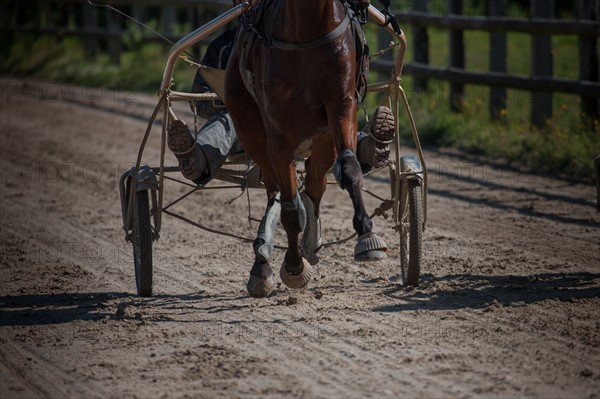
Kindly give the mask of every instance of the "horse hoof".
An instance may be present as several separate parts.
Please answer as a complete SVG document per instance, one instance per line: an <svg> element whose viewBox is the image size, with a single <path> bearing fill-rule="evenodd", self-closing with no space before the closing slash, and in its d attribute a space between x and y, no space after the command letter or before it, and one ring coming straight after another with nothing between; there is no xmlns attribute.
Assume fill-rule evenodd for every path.
<svg viewBox="0 0 600 399"><path fill-rule="evenodd" d="M303 266L302 272L296 275L288 273L286 269L286 263L284 262L281 267L280 271L280 275L281 279L288 288L295 289L301 289L307 286L311 279L313 273L313 269L309 262L306 259L302 258Z"/></svg>
<svg viewBox="0 0 600 399"><path fill-rule="evenodd" d="M256 261L250 274L250 277L247 284L247 289L250 296L257 298L265 298L273 292L275 284L273 273L269 264L267 263Z"/></svg>
<svg viewBox="0 0 600 399"><path fill-rule="evenodd" d="M386 255L387 247L385 241L374 233L368 233L359 237L355 248L354 257L355 261L360 262L378 261L387 258L387 253Z"/></svg>
<svg viewBox="0 0 600 399"><path fill-rule="evenodd" d="M319 258L316 254L312 253L313 254L308 253L307 255L305 252L304 256L309 263L314 266L315 264L316 266L319 262Z"/></svg>
<svg viewBox="0 0 600 399"><path fill-rule="evenodd" d="M382 260L387 258L387 255L385 251L381 250L374 250L372 251L368 251L355 255L355 258L354 258L356 262L366 262L377 261Z"/></svg>

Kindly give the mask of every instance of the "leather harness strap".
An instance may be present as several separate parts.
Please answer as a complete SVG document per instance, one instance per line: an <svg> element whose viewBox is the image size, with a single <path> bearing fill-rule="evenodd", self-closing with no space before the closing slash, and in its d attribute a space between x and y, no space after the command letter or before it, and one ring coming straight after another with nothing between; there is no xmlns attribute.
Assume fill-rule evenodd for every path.
<svg viewBox="0 0 600 399"><path fill-rule="evenodd" d="M310 49L315 48L329 42L333 40L343 33L349 25L351 21L346 13L344 20L339 24L337 28L323 36L319 38L309 42L303 43L289 43L281 41L275 39L271 39L271 44L273 48L277 49L293 51Z"/></svg>

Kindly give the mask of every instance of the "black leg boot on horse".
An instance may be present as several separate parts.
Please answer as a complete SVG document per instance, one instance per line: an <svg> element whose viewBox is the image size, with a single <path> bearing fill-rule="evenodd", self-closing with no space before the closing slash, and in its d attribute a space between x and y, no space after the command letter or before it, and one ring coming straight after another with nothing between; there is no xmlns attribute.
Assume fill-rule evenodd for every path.
<svg viewBox="0 0 600 399"><path fill-rule="evenodd" d="M355 261L362 262L382 260L386 258L387 246L383 239L372 231L372 222L368 215L363 203L362 192L362 188L363 178L361 169L357 159L354 153L347 149L340 153L334 167L334 174L342 189L347 190L353 203L354 211L353 226L358 236L354 252Z"/></svg>

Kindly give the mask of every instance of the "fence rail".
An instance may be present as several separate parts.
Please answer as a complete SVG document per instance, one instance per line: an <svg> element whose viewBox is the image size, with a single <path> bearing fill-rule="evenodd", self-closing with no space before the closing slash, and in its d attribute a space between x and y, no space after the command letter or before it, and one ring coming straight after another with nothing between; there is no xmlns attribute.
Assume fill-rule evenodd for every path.
<svg viewBox="0 0 600 399"><path fill-rule="evenodd" d="M600 97L600 83L587 81L579 81L549 77L531 77L492 72L469 72L462 69L438 67L425 64L415 63L410 63L404 66L404 72L418 78L431 78L446 81L451 81L462 84L469 84L482 85L492 87L516 89L520 90L540 92L559 92L578 95L583 95L591 97ZM391 61L382 61L377 63L378 70L385 71L389 71L393 64Z"/></svg>
<svg viewBox="0 0 600 399"><path fill-rule="evenodd" d="M134 32L125 25L126 17L115 11L114 7L119 10L124 10L136 20L146 24L150 18L157 19L160 25L157 29L160 35L146 33L140 28L135 34L134 40L141 42L168 42L173 43L179 40L183 34L173 33L173 27L179 24L187 24L193 28L199 27L202 23L231 7L231 0L149 0L140 1L130 0L92 0L95 6L83 0L0 0L0 33L27 32L37 34L47 34L59 36L77 36L82 37L87 52L92 56L98 54L101 48L106 48L114 64L120 63L123 39Z"/></svg>
<svg viewBox="0 0 600 399"><path fill-rule="evenodd" d="M553 114L552 93L556 92L580 95L582 113L596 120L600 118L600 81L598 41L600 34L600 0L577 0L578 19L560 20L554 18L554 0L530 0L530 19L519 19L506 17L508 0L489 0L487 16L463 15L463 0L447 0L447 12L443 15L428 14L428 0L413 0L413 10L396 13L403 26L410 25L414 29L412 46L415 50L413 61L405 66L404 71L415 78L415 90L426 90L429 78L450 82L449 100L451 109L460 112L460 104L464 94L464 84L491 86L490 103L490 114L493 119L500 119L507 104L506 89L526 90L532 93L531 123L542 128ZM555 35L576 35L579 42L578 50L579 80L574 80L553 76L553 55L551 38ZM466 29L490 32L490 71L469 71L465 69L465 47L463 34ZM508 31L531 35L531 70L529 76L507 74L507 35ZM429 65L429 54L427 28L448 29L450 54L447 67ZM379 60L372 65L373 70L388 71L391 60Z"/></svg>
<svg viewBox="0 0 600 399"><path fill-rule="evenodd" d="M600 23L588 20L558 20L537 18L528 20L504 17L456 16L439 16L416 12L404 12L397 15L399 22L405 25L432 27L444 29L465 30L475 30L491 32L511 32L531 34L564 35L595 36L600 36Z"/></svg>
<svg viewBox="0 0 600 399"><path fill-rule="evenodd" d="M531 121L541 127L552 114L552 93L561 92L580 96L582 112L596 119L600 118L600 78L598 50L600 0L577 0L578 19L555 19L553 12L555 0L530 0L530 19L507 18L507 0L488 0L488 16L464 15L464 0L437 0L446 2L446 14L434 15L427 11L430 4L427 0L412 0L412 9L396 13L401 26L412 26L413 61L404 67L405 73L414 77L414 90L426 90L430 78L450 83L449 101L452 109L460 113L465 84L491 86L490 107L491 118L500 118L507 103L506 89L526 90L532 92L532 106ZM96 53L100 42L104 43L114 62L119 63L124 27L124 18L107 7L93 7L83 0L2 0L0 4L0 32L30 32L46 34L82 36L89 53ZM150 11L160 19L160 32L169 40L175 43L180 37L172 32L173 26L182 20L194 27L207 20L205 11L210 8L222 11L231 6L231 0L146 0L142 2L131 0L96 0L100 3L127 9L137 20L146 21ZM571 80L553 76L553 59L551 38L555 35L574 35L578 37L579 80ZM465 69L465 44L463 35L466 30L484 31L490 34L490 71L470 71ZM529 76L507 74L507 32L513 32L531 35L531 70ZM429 65L429 50L428 29L435 28L449 30L450 56L446 67ZM391 60L380 59L372 63L373 70L390 71ZM144 34L138 39L144 41L161 41L161 37ZM53 20L50 16L59 13L62 20ZM390 40L384 35L379 40ZM405 3L395 1L397 6Z"/></svg>

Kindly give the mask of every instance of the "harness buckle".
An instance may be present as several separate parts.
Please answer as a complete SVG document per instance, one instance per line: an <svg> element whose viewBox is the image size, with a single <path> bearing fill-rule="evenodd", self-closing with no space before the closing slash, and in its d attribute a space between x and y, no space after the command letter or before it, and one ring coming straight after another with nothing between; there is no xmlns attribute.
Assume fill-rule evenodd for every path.
<svg viewBox="0 0 600 399"><path fill-rule="evenodd" d="M362 9L357 12L357 19L361 25L365 25L368 21L368 9Z"/></svg>

